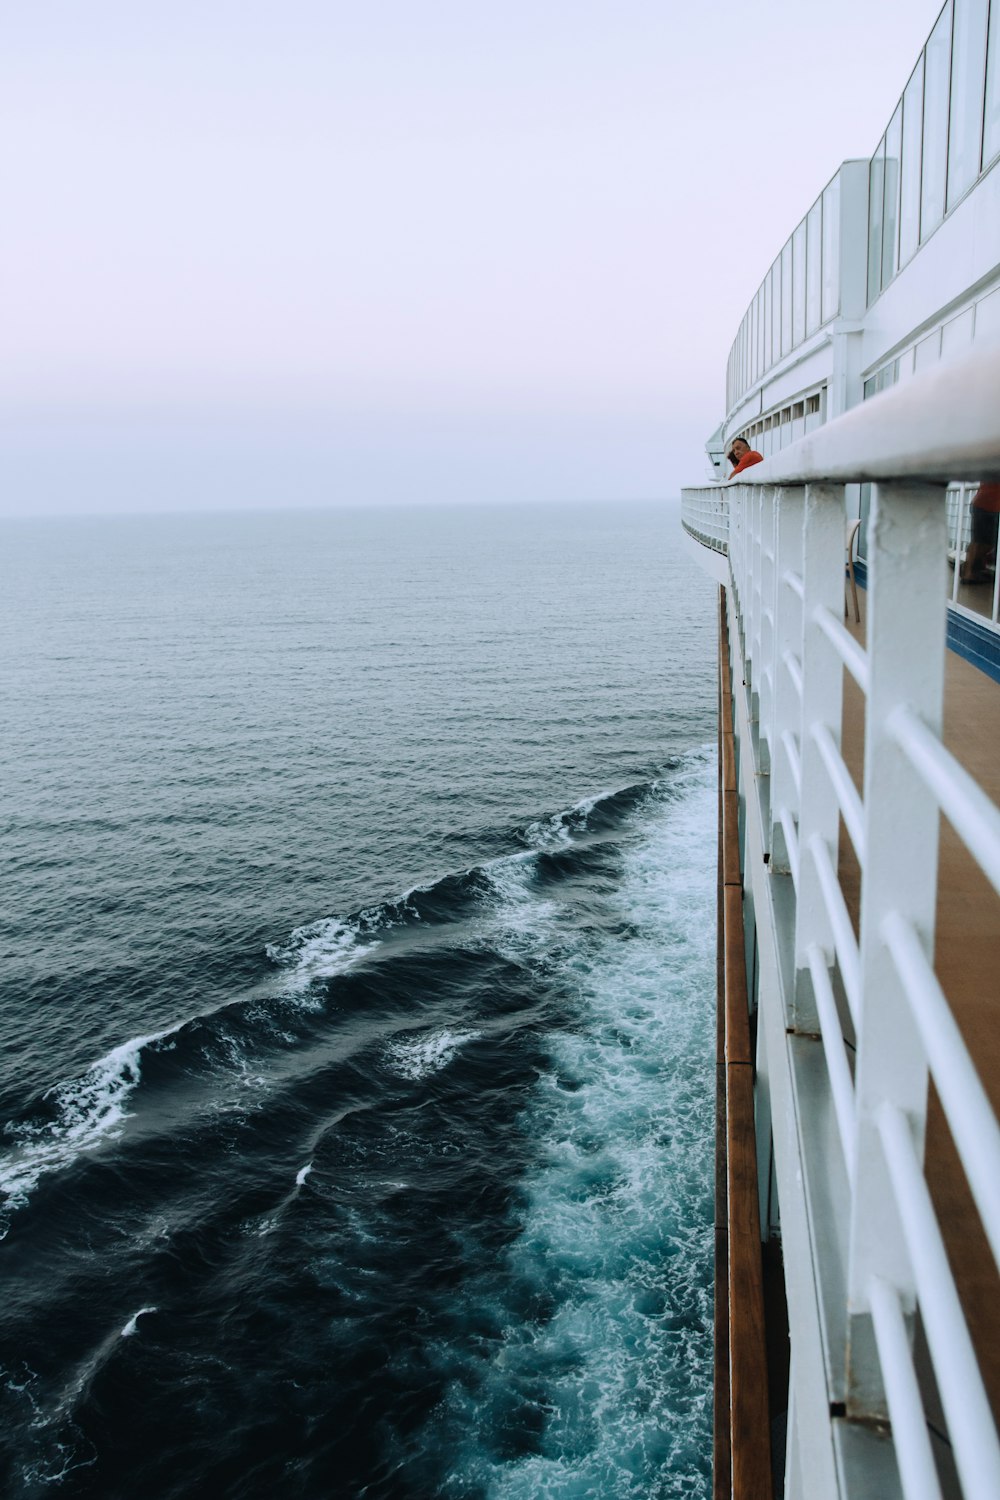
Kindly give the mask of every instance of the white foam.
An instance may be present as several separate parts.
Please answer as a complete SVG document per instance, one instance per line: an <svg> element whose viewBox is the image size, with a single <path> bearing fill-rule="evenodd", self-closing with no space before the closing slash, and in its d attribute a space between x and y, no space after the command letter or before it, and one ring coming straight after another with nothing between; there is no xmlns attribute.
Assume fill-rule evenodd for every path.
<svg viewBox="0 0 1000 1500"><path fill-rule="evenodd" d="M569 847L573 841L573 833L584 829L590 813L598 803L614 793L606 790L581 800L568 809L528 824L523 835L534 850L546 851Z"/></svg>
<svg viewBox="0 0 1000 1500"><path fill-rule="evenodd" d="M24 1207L41 1176L67 1168L80 1156L119 1136L129 1115L127 1104L141 1078L141 1054L146 1047L175 1033L181 1025L124 1042L90 1066L81 1077L56 1085L45 1094L57 1106L54 1120L5 1126L4 1132L14 1144L0 1161L0 1188L7 1196L7 1209Z"/></svg>
<svg viewBox="0 0 1000 1500"><path fill-rule="evenodd" d="M158 1310L155 1306L146 1306L139 1309L128 1321L121 1331L120 1337L125 1338L135 1335L139 1318L147 1314L155 1312Z"/></svg>
<svg viewBox="0 0 1000 1500"><path fill-rule="evenodd" d="M307 1178L313 1169L313 1163L309 1162L299 1170L295 1179L296 1187L302 1188Z"/></svg>
<svg viewBox="0 0 1000 1500"><path fill-rule="evenodd" d="M464 1045L480 1037L482 1033L474 1030L456 1031L445 1030L416 1038L398 1039L385 1044L384 1055L385 1064L397 1075L412 1081L417 1081L447 1067Z"/></svg>
<svg viewBox="0 0 1000 1500"><path fill-rule="evenodd" d="M579 1025L547 1039L553 1072L541 1080L524 1124L539 1148L539 1165L525 1182L522 1226L490 1288L491 1321L506 1329L490 1362L469 1381L456 1382L447 1401L457 1426L455 1482L502 1500L583 1497L687 1496L703 1491L711 1415L711 1333L715 782L712 758L705 754L669 780L669 799L653 796L628 819L641 838L625 841L624 868L605 926L556 956L579 1000ZM530 1406L538 1426L537 1451L521 1459L498 1460L490 1438L491 1412L508 1425L512 1399ZM532 1324L516 1312L526 1296L541 1291L555 1302L551 1316ZM539 912L538 939L551 932L550 916Z"/></svg>
<svg viewBox="0 0 1000 1500"><path fill-rule="evenodd" d="M302 996L318 981L325 980L346 972L362 960L379 943L362 941L357 927L336 917L331 917L301 926L293 930L285 944L266 945L266 955L286 972L283 993L289 996Z"/></svg>

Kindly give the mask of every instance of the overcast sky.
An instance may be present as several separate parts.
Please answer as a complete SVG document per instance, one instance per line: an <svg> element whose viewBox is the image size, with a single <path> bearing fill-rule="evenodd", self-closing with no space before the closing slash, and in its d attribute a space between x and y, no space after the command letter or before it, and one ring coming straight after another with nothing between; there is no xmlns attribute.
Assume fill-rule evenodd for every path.
<svg viewBox="0 0 1000 1500"><path fill-rule="evenodd" d="M939 0L840 0L831 6L772 0L347 0L0 0L0 467L0 506L6 514L300 505L646 498L671 495L704 472L703 440L723 414L725 361L740 318L777 249L843 159L873 152L939 8Z"/></svg>

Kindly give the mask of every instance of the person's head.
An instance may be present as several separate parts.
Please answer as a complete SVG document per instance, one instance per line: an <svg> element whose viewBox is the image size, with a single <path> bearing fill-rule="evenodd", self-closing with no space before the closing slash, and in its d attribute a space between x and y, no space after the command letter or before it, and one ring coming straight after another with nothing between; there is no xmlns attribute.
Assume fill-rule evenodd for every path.
<svg viewBox="0 0 1000 1500"><path fill-rule="evenodd" d="M732 444L728 456L731 462L738 464L745 455L751 451L748 443L742 438L736 438Z"/></svg>

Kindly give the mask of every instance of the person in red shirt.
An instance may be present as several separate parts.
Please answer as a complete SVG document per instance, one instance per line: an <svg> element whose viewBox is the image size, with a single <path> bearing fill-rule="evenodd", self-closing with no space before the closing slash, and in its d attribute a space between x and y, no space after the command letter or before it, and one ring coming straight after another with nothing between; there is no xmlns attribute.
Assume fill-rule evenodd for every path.
<svg viewBox="0 0 1000 1500"><path fill-rule="evenodd" d="M737 438L733 442L728 453L727 457L735 466L729 478L729 482L743 471L753 465L763 461L763 454L751 449L749 444L742 438Z"/></svg>
<svg viewBox="0 0 1000 1500"><path fill-rule="evenodd" d="M975 584L993 581L987 571L987 566L991 553L995 562L1000 514L1000 481L980 485L971 503L970 515L971 527L971 539L960 575L961 582Z"/></svg>

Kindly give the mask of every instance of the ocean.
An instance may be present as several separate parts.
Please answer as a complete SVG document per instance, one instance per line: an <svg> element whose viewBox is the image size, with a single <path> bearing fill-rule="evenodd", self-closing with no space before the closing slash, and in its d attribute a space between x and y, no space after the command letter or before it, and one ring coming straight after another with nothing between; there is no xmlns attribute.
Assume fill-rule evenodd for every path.
<svg viewBox="0 0 1000 1500"><path fill-rule="evenodd" d="M113 517L4 522L0 534L4 863L0 999L4 1067L0 1088L0 1488L6 1497L281 1497L288 1500L510 1500L708 1496L711 1444L716 799L713 589L682 556L677 506L627 504Z"/></svg>

